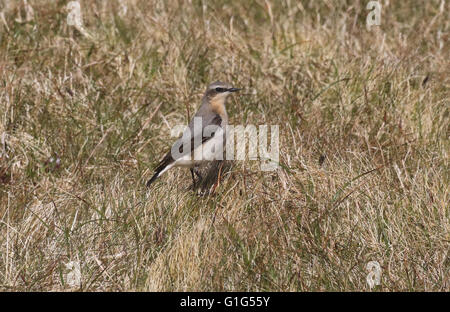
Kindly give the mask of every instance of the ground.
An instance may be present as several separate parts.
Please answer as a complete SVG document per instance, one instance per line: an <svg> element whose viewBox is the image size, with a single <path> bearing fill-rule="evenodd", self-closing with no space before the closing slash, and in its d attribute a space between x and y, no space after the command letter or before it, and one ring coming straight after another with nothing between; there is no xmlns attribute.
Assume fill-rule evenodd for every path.
<svg viewBox="0 0 450 312"><path fill-rule="evenodd" d="M62 0L0 1L0 25L0 290L17 291L368 291L450 291L449 145L449 7L446 1L381 1L380 25L366 27L368 1L296 1L292 0L214 1L80 1L80 18L75 18L77 6ZM226 103L231 124L280 125L279 169L261 172L259 160L237 161L211 196L199 196L190 190L191 177L188 169L171 169L148 190L145 185L155 166L174 141L169 130L178 124L187 124L197 108L208 84L219 79L244 89ZM380 265L380 284L371 286L367 281L370 260Z"/></svg>

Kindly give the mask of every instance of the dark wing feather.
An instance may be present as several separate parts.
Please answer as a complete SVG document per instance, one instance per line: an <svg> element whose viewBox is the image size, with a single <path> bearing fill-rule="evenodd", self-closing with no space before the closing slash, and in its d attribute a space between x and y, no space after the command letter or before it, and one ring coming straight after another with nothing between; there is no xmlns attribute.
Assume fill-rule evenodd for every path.
<svg viewBox="0 0 450 312"><path fill-rule="evenodd" d="M195 148L196 148L201 144L203 144L210 140L210 139L214 137L215 133L212 133L211 136L205 136L204 133L204 128L207 126L211 125L220 126L222 122L222 119L220 115L216 114L212 119L207 125L203 125L202 134L201 132L202 137L200 142L202 143L198 144L196 145L198 146L194 146L195 138L191 138L191 145L190 143L191 148L191 152L193 152Z"/></svg>

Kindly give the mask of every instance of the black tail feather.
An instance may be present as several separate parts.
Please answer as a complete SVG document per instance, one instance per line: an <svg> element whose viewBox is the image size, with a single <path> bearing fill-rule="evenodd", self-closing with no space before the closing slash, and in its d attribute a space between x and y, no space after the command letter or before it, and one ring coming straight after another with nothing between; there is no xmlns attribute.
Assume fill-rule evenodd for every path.
<svg viewBox="0 0 450 312"><path fill-rule="evenodd" d="M161 173L159 172L155 172L151 179L148 180L146 184L146 187L150 187L151 184L157 179L159 174Z"/></svg>
<svg viewBox="0 0 450 312"><path fill-rule="evenodd" d="M158 166L155 170L154 175L147 181L146 186L148 187L158 178L160 174L167 166L171 164L174 160L169 152L161 161Z"/></svg>

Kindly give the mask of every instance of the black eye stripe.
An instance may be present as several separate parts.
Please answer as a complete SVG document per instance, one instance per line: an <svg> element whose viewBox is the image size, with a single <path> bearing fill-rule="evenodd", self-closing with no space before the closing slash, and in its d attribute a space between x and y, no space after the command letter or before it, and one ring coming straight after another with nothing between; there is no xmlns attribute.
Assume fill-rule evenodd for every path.
<svg viewBox="0 0 450 312"><path fill-rule="evenodd" d="M218 87L219 88L215 88L215 91L219 92L223 92L227 91L227 89Z"/></svg>

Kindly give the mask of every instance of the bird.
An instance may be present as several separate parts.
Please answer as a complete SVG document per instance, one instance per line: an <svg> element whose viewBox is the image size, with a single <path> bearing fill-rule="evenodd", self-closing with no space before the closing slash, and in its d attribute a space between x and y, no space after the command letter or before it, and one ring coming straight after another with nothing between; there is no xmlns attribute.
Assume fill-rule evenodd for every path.
<svg viewBox="0 0 450 312"><path fill-rule="evenodd" d="M190 169L194 187L196 183L194 173L200 181L202 178L198 169L201 165L208 161L216 159L222 159L226 140L226 126L228 123L228 115L226 109L226 102L227 98L230 94L242 90L224 82L216 81L208 86L203 96L201 105L184 131L181 137L177 139L172 146L171 150L166 153L155 169L152 177L147 181L146 186L149 187L155 180L172 167L186 167Z"/></svg>

